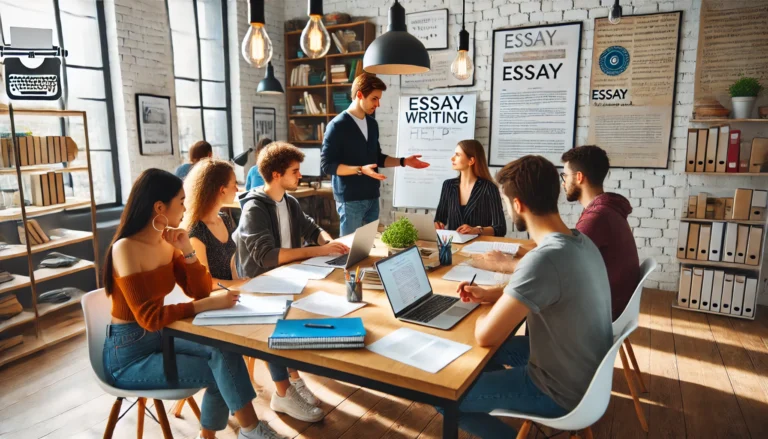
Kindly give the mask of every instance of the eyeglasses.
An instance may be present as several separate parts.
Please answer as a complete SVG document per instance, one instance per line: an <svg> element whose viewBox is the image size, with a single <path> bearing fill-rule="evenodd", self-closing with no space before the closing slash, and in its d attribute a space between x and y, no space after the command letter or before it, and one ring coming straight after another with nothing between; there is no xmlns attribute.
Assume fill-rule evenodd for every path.
<svg viewBox="0 0 768 439"><path fill-rule="evenodd" d="M563 172L559 174L561 180L564 185L565 182L565 177L570 174Z"/></svg>

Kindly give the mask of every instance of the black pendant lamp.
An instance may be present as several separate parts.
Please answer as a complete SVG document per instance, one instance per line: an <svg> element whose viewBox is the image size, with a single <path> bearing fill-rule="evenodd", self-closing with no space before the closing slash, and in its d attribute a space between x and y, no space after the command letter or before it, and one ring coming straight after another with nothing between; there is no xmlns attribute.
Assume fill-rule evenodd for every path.
<svg viewBox="0 0 768 439"><path fill-rule="evenodd" d="M395 0L388 13L388 31L374 40L365 52L363 60L363 68L367 73L390 75L417 74L426 72L430 70L430 60L428 52L421 41L407 32L404 8Z"/></svg>
<svg viewBox="0 0 768 439"><path fill-rule="evenodd" d="M267 66L267 70L266 75L264 79L259 82L257 89L257 93L264 94L284 94L284 90L282 86L275 76L274 73L274 69L270 61Z"/></svg>
<svg viewBox="0 0 768 439"><path fill-rule="evenodd" d="M245 151L239 154L232 159L232 163L233 162L237 165L243 167L247 164L249 154L254 150L250 148Z"/></svg>

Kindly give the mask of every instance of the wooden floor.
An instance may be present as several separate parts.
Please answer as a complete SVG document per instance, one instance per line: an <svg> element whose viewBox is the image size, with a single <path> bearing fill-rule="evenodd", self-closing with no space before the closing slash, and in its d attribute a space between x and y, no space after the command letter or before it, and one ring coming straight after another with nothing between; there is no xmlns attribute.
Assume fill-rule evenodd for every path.
<svg viewBox="0 0 768 439"><path fill-rule="evenodd" d="M768 309L761 307L755 322L670 309L674 294L647 289L643 299L640 328L630 337L649 392L642 399L650 430L647 435L640 429L619 363L614 373L613 396L606 414L593 428L597 438L768 438ZM98 438L102 436L113 398L98 388L89 366L84 335L0 369L0 438ZM277 415L269 409L269 398L274 388L263 364L257 364L256 381L260 394L256 405L258 415L284 435L303 438L441 438L441 416L431 407L343 383L306 375L308 383L322 401L327 415L322 422L312 425ZM181 420L170 417L175 438L195 438L198 424L186 406ZM133 407L118 424L115 433L115 438L133 438L136 434L136 411ZM159 426L147 417L145 438L162 438ZM237 437L233 425L217 435L220 439ZM168 410L174 404L166 402Z"/></svg>

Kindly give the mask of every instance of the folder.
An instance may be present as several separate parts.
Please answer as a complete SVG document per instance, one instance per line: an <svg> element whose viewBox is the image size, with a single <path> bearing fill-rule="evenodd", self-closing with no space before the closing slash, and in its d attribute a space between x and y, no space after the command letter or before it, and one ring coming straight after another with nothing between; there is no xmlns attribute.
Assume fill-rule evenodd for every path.
<svg viewBox="0 0 768 439"><path fill-rule="evenodd" d="M704 192L700 192L697 197L697 201L696 218L701 219L706 219L706 214L707 201L709 193Z"/></svg>
<svg viewBox="0 0 768 439"><path fill-rule="evenodd" d="M57 203L65 203L66 201L64 185L63 174L61 173L52 173L55 178L56 189L57 191L56 195Z"/></svg>
<svg viewBox="0 0 768 439"><path fill-rule="evenodd" d="M733 219L733 205L734 199L732 198L726 198L725 201L725 218L723 219Z"/></svg>
<svg viewBox="0 0 768 439"><path fill-rule="evenodd" d="M709 244L711 236L711 230L712 226L708 224L704 225L701 225L700 230L699 238L697 255L696 259L699 260L704 261L708 260L709 254Z"/></svg>
<svg viewBox="0 0 768 439"><path fill-rule="evenodd" d="M698 131L697 148L696 155L695 172L705 172L706 151L708 139L708 129L699 129Z"/></svg>
<svg viewBox="0 0 768 439"><path fill-rule="evenodd" d="M689 308L699 309L700 305L700 300L701 292L703 284L703 269L694 267L692 270L692 275L691 288L689 302Z"/></svg>
<svg viewBox="0 0 768 439"><path fill-rule="evenodd" d="M746 264L755 266L759 265L761 244L762 240L763 228L762 226L752 226L750 229L748 242L747 246L746 257Z"/></svg>
<svg viewBox="0 0 768 439"><path fill-rule="evenodd" d="M44 163L42 160L42 158L41 137L37 136L33 136L34 148L34 153L35 157L34 164L40 164Z"/></svg>
<svg viewBox="0 0 768 439"><path fill-rule="evenodd" d="M19 144L20 166L25 166L29 165L27 140L29 138L26 136L21 137L17 137L18 142Z"/></svg>
<svg viewBox="0 0 768 439"><path fill-rule="evenodd" d="M689 196L688 204L687 217L690 218L696 218L696 210L698 197L694 195L693 196Z"/></svg>
<svg viewBox="0 0 768 439"><path fill-rule="evenodd" d="M731 173L735 173L739 172L740 137L741 131L739 130L731 130L729 138L727 158L727 167L726 172Z"/></svg>
<svg viewBox="0 0 768 439"><path fill-rule="evenodd" d="M717 144L719 136L719 127L715 126L709 128L706 152L705 157L705 172L715 172L716 168L717 150Z"/></svg>
<svg viewBox="0 0 768 439"><path fill-rule="evenodd" d="M55 149L56 151L55 145L54 136L48 136L46 137L46 141L48 152L49 164L53 164L56 163L55 156Z"/></svg>
<svg viewBox="0 0 768 439"><path fill-rule="evenodd" d="M731 263L735 262L736 252L737 238L738 228L738 224L734 223L727 223L725 229L725 236L724 243L722 251L722 261Z"/></svg>
<svg viewBox="0 0 768 439"><path fill-rule="evenodd" d="M49 164L48 153L47 141L47 137L39 137L40 145L40 152L41 154L40 159L40 163L43 164Z"/></svg>
<svg viewBox="0 0 768 439"><path fill-rule="evenodd" d="M751 151L751 144L745 143L740 145L739 160L739 171L737 172L744 173L749 173L749 166Z"/></svg>
<svg viewBox="0 0 768 439"><path fill-rule="evenodd" d="M715 270L713 278L712 292L710 302L710 311L716 312L720 312L720 306L722 295L723 283L725 272L720 270Z"/></svg>
<svg viewBox="0 0 768 439"><path fill-rule="evenodd" d="M677 259L686 259L687 247L687 243L690 223L686 222L680 222L678 233L678 238Z"/></svg>
<svg viewBox="0 0 768 439"><path fill-rule="evenodd" d="M692 280L692 268L681 268L679 288L677 299L677 305L684 307L688 307L688 301L689 299Z"/></svg>
<svg viewBox="0 0 768 439"><path fill-rule="evenodd" d="M725 220L725 210L726 198L715 198L714 201L714 219L719 220Z"/></svg>
<svg viewBox="0 0 768 439"><path fill-rule="evenodd" d="M761 173L768 172L768 138L759 138L757 137L753 139L751 149L749 164L749 172L754 173Z"/></svg>
<svg viewBox="0 0 768 439"><path fill-rule="evenodd" d="M720 312L726 314L730 314L730 307L733 289L734 283L734 274L725 274L723 281L723 287L720 305Z"/></svg>
<svg viewBox="0 0 768 439"><path fill-rule="evenodd" d="M744 264L746 260L747 247L749 235L749 226L745 225L738 225L737 239L736 244L736 252L734 261L735 263Z"/></svg>
<svg viewBox="0 0 768 439"><path fill-rule="evenodd" d="M715 199L711 198L707 200L705 217L707 219L714 219L715 215Z"/></svg>
<svg viewBox="0 0 768 439"><path fill-rule="evenodd" d="M31 194L32 204L36 206L45 206L44 201L42 185L40 176L46 173L31 173L30 176L31 190Z"/></svg>
<svg viewBox="0 0 768 439"><path fill-rule="evenodd" d="M57 199L57 195L56 180L53 172L48 172L47 175L51 200L51 204L58 204L61 202Z"/></svg>
<svg viewBox="0 0 768 439"><path fill-rule="evenodd" d="M757 278L747 278L746 280L743 305L743 310L742 315L748 317L754 317L755 307L756 309L757 285Z"/></svg>
<svg viewBox="0 0 768 439"><path fill-rule="evenodd" d="M686 159L686 163L685 172L694 172L695 170L696 157L697 143L697 139L698 129L688 129L688 139Z"/></svg>
<svg viewBox="0 0 768 439"><path fill-rule="evenodd" d="M723 235L725 223L719 222L712 223L711 234L709 245L709 261L716 261L716 262L721 260L722 252Z"/></svg>
<svg viewBox="0 0 768 439"><path fill-rule="evenodd" d="M768 207L768 191L764 190L753 190L751 206L749 219L753 221L761 221L767 218L766 212L766 208Z"/></svg>
<svg viewBox="0 0 768 439"><path fill-rule="evenodd" d="M687 242L687 246L686 259L692 260L696 259L698 244L700 229L700 224L690 224L689 228L689 232Z"/></svg>
<svg viewBox="0 0 768 439"><path fill-rule="evenodd" d="M713 286L713 282L714 270L704 270L704 274L702 280L702 286L699 309L706 310L710 310L710 303Z"/></svg>
<svg viewBox="0 0 768 439"><path fill-rule="evenodd" d="M721 173L726 173L727 160L728 148L729 144L730 126L728 125L720 126L717 145L716 172Z"/></svg>
<svg viewBox="0 0 768 439"><path fill-rule="evenodd" d="M750 215L750 211L752 199L752 189L743 189L739 188L741 189L736 189L734 198L733 215L732 219L737 220L748 220Z"/></svg>
<svg viewBox="0 0 768 439"><path fill-rule="evenodd" d="M730 315L741 315L743 305L746 282L746 277L742 275L735 275L734 278L733 288L733 292L731 300L731 308Z"/></svg>

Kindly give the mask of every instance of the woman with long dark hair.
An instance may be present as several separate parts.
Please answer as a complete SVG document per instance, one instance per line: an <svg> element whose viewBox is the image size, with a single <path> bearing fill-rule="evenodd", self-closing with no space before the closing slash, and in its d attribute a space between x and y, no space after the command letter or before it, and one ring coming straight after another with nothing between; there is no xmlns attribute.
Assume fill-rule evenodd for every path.
<svg viewBox="0 0 768 439"><path fill-rule="evenodd" d="M133 186L114 239L107 252L104 273L105 290L112 300L112 321L108 328L103 357L107 379L116 387L131 390L157 389L170 386L164 375L160 330L170 323L209 310L231 308L237 301L240 293L234 290L211 297L211 275L197 258L186 230L178 228L185 211L182 181L171 173L157 169L148 169L141 174ZM241 427L238 439L281 438L265 423L258 421L252 402L255 395L243 358L239 355L180 339L174 345L178 362L178 384L182 387L207 387L202 405L200 438L215 439L215 432L226 427L229 413L233 412ZM195 301L164 306L164 297L172 291L176 284Z"/></svg>

